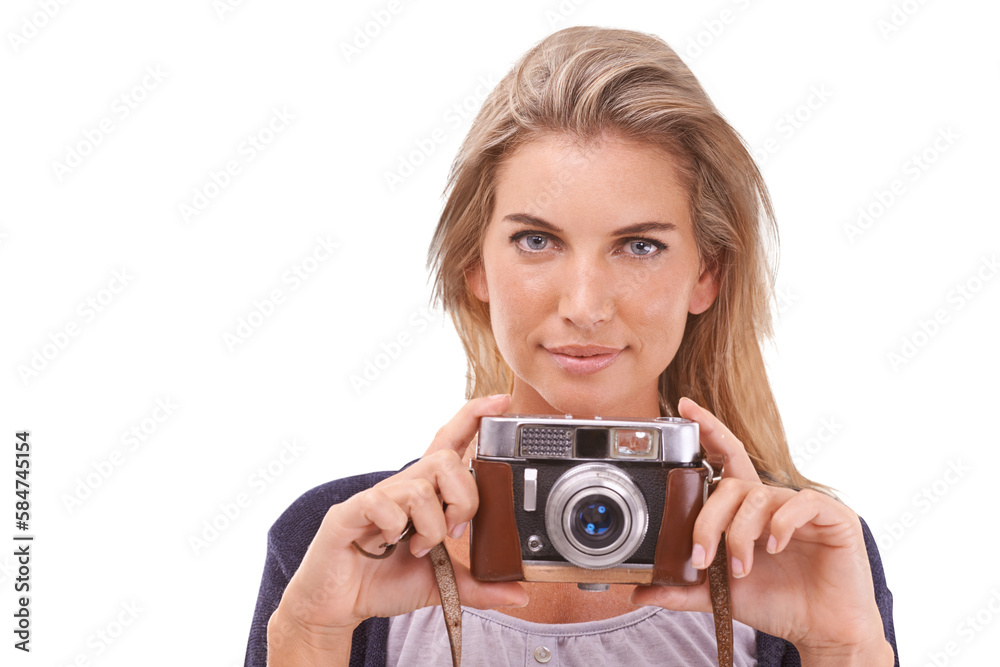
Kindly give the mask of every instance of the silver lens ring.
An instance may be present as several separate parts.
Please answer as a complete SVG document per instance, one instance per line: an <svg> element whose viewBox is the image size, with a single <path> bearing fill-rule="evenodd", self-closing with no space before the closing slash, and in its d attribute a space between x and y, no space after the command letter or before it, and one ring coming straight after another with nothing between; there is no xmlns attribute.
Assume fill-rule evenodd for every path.
<svg viewBox="0 0 1000 667"><path fill-rule="evenodd" d="M583 489L575 494L565 503L562 515L562 529L574 549L588 556L603 556L617 551L628 538L631 527L631 512L627 503L617 492L605 486L599 489L592 487ZM601 514L606 512L606 517L610 538L602 540L597 537L593 524L590 525L595 537L588 545L586 536L580 534L582 520L581 507L585 502L591 510L599 505ZM599 542L602 546L591 546Z"/></svg>
<svg viewBox="0 0 1000 667"><path fill-rule="evenodd" d="M602 569L616 566L632 556L644 540L648 526L648 511L644 496L629 476L615 466L603 463L591 463L572 467L553 484L546 503L545 514L546 531L553 546L569 562L579 567L590 569ZM584 543L574 535L573 526L577 518L575 510L577 504L591 496L597 496L620 512L625 525L611 543L596 547Z"/></svg>

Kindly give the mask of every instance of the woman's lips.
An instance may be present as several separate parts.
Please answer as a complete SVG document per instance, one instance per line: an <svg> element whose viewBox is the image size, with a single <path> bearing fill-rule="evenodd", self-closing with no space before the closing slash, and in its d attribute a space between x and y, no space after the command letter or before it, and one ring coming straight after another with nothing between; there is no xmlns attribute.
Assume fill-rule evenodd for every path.
<svg viewBox="0 0 1000 667"><path fill-rule="evenodd" d="M592 345L584 346L569 346L549 347L545 348L557 364L570 374L579 375L589 375L602 370L614 363L623 349L604 346Z"/></svg>

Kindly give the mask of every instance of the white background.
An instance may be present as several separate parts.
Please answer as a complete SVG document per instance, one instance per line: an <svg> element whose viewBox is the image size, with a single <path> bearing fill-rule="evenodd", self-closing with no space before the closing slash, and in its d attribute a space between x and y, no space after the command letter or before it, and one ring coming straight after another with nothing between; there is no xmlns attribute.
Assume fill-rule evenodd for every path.
<svg viewBox="0 0 1000 667"><path fill-rule="evenodd" d="M579 23L636 29L660 35L681 53L724 114L759 153L781 229L778 318L768 364L793 452L807 475L833 486L869 522L883 549L903 664L983 665L995 660L1000 600L995 510L998 284L988 262L1000 249L995 202L997 139L997 5L985 2L762 2L651 3L405 2L391 15L387 3L247 2L232 7L207 0L155 4L107 0L57 5L18 0L4 3L0 55L2 154L0 178L0 431L5 439L0 487L0 540L13 546L13 433L29 428L32 442L32 653L13 650L14 547L0 547L0 632L4 664L241 665L271 522L304 490L331 479L373 469L394 469L416 456L463 401L465 360L450 324L428 307L425 253L440 210L448 166L485 92L525 50L552 30ZM392 18L350 58L343 51L373 19L372 11ZM422 164L391 190L384 176L412 158ZM207 188L212 201L187 221L179 210ZM232 159L241 170L221 189L210 178ZM277 288L284 298L267 319L252 313ZM279 133L263 133L277 108L295 116ZM226 345L243 319L260 324L237 346ZM332 258L313 261L318 237L338 244ZM259 134L270 142L249 161L246 140ZM861 206L879 214L851 237ZM282 277L302 266L315 270L299 285ZM74 169L60 169L71 151L86 153ZM429 157L416 153L441 128ZM913 158L927 151L928 168L914 170ZM365 387L351 383L376 361ZM89 147L104 118L111 131ZM165 419L157 400L176 406ZM109 645L98 632L118 634Z"/></svg>

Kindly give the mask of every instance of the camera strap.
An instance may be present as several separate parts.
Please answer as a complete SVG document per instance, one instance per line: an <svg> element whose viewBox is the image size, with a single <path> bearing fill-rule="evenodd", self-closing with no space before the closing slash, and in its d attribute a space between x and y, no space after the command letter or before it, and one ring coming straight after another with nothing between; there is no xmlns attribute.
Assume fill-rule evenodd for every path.
<svg viewBox="0 0 1000 667"><path fill-rule="evenodd" d="M462 644L461 617L461 605L452 562L443 542L431 548L428 554L431 560L434 575L439 592L454 667L460 667ZM384 559L391 555L399 542L408 540L415 531L411 520L406 526L402 534L392 543L382 543L383 552L377 554L369 552L354 540L352 544L361 555L371 559Z"/></svg>
<svg viewBox="0 0 1000 667"><path fill-rule="evenodd" d="M726 544L726 534L723 532L714 558L707 571L717 641L718 663L720 667L733 667L733 630L731 600L729 586L728 558ZM722 477L724 460L714 456L706 461L709 474L706 483L706 498L714 491Z"/></svg>
<svg viewBox="0 0 1000 667"><path fill-rule="evenodd" d="M460 667L462 639L461 626L461 607L457 584L452 562L443 542L431 548L428 554L431 560L433 571L439 592L451 651L453 666ZM362 555L371 559L383 559L389 557L394 551L398 543L410 539L416 530L410 520L401 535L393 542L380 545L383 551L377 554L369 552L353 540L352 545Z"/></svg>
<svg viewBox="0 0 1000 667"><path fill-rule="evenodd" d="M729 585L728 561L725 534L723 534L714 559L708 569L708 578L716 633L719 667L733 667L733 636L732 615Z"/></svg>

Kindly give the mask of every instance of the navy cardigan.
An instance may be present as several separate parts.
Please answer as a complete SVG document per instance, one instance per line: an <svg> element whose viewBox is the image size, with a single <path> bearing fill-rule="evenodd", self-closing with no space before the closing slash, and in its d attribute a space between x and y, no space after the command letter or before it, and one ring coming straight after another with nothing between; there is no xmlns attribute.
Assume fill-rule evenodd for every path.
<svg viewBox="0 0 1000 667"><path fill-rule="evenodd" d="M252 621L245 661L245 667L265 667L267 660L267 627L269 619L276 608L287 584L295 572L329 508L372 486L396 472L375 472L333 481L316 487L303 494L282 514L269 531L267 554L258 598ZM389 618L369 618L358 626L353 635L350 663L351 667L385 667ZM896 655L895 666L899 665L892 616L892 596L886 585L882 563L869 527L862 521L863 532L872 572L876 601L882 617L884 632ZM757 658L759 667L801 667L799 655L791 643L758 631L756 635Z"/></svg>

